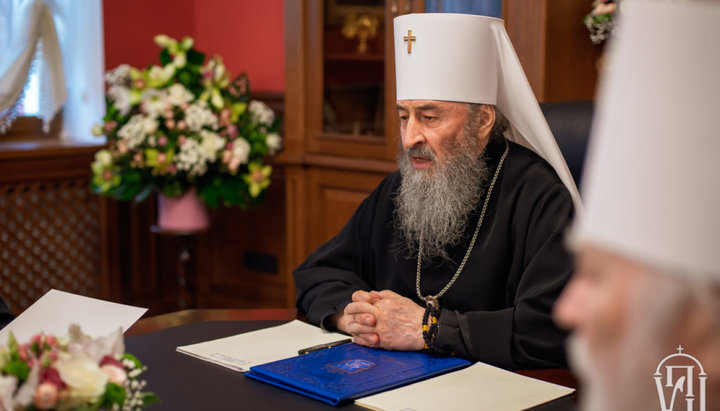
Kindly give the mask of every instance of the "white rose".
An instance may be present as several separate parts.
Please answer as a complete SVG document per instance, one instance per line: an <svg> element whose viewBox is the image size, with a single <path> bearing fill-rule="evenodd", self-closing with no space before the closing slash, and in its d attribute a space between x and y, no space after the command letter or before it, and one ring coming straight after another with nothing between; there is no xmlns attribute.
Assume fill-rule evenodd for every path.
<svg viewBox="0 0 720 411"><path fill-rule="evenodd" d="M233 159L239 164L243 164L247 163L250 151L250 146L248 142L243 138L239 138L234 141L233 145L232 154Z"/></svg>
<svg viewBox="0 0 720 411"><path fill-rule="evenodd" d="M146 134L150 134L154 133L157 129L158 127L158 123L155 119L148 117L147 117L143 119L143 132Z"/></svg>
<svg viewBox="0 0 720 411"><path fill-rule="evenodd" d="M269 154L274 155L282 146L282 139L279 134L275 133L269 133L266 138L266 142L268 149Z"/></svg>
<svg viewBox="0 0 720 411"><path fill-rule="evenodd" d="M102 125L97 125L93 126L91 131L93 135L98 137L104 135L104 129Z"/></svg>
<svg viewBox="0 0 720 411"><path fill-rule="evenodd" d="M95 399L104 393L105 387L109 379L108 375L101 370L98 364L83 354L79 353L73 355L64 355L55 363L61 378L69 387L71 396L89 399Z"/></svg>

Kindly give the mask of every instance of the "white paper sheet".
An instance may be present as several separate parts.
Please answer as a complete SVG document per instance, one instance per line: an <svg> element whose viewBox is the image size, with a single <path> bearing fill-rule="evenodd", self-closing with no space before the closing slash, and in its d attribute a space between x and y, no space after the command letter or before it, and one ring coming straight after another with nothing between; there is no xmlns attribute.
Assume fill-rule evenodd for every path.
<svg viewBox="0 0 720 411"><path fill-rule="evenodd" d="M318 327L296 320L282 325L191 345L177 347L177 351L210 362L241 372L246 372L253 366L298 355L298 350L304 348L349 338L346 335L324 331Z"/></svg>
<svg viewBox="0 0 720 411"><path fill-rule="evenodd" d="M79 324L84 333L94 337L104 336L122 327L123 333L146 312L148 308L143 308L120 304L51 289L10 323L0 331L0 345L6 345L9 332L11 329L18 342L27 342L32 336L41 332L58 336L66 336L71 324Z"/></svg>
<svg viewBox="0 0 720 411"><path fill-rule="evenodd" d="M492 410L497 411L514 411L523 410L571 394L573 389L524 376L482 363L477 363L470 367L417 383L356 400L356 404L372 409L388 411L432 411L444 409L458 411Z"/></svg>

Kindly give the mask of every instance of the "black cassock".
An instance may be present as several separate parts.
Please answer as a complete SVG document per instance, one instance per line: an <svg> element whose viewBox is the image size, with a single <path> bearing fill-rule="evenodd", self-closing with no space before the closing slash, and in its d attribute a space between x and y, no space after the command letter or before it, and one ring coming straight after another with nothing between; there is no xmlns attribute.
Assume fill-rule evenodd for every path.
<svg viewBox="0 0 720 411"><path fill-rule="evenodd" d="M507 368L534 368L566 366L564 350L565 333L555 326L551 317L552 306L570 276L573 265L571 257L564 247L563 236L574 210L570 194L549 164L530 150L509 142L509 152L494 187L476 243L464 269L452 287L439 299L441 311L436 345L459 356ZM397 171L387 177L362 203L338 235L317 249L294 273L298 294L297 306L313 324L322 324L327 317L342 310L351 300L351 294L357 290L391 290L424 306L416 293L416 256L408 256L406 250L397 251L401 240L393 225L394 196L401 182L401 175ZM449 251L455 263L435 261L422 265L420 286L423 296L436 294L450 281L466 251L477 223L484 199L483 195L466 228L465 240ZM504 140L488 144L484 154L493 175L505 147Z"/></svg>

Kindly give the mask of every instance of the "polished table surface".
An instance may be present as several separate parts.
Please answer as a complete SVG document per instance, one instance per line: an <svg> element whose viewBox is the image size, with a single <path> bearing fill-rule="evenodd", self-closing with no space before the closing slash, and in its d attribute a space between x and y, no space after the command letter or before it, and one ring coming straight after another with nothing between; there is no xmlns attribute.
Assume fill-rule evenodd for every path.
<svg viewBox="0 0 720 411"><path fill-rule="evenodd" d="M278 410L327 410L338 408L345 410L366 410L354 404L336 407L246 378L241 373L176 352L175 347L229 336L281 324L296 318L295 309L198 309L183 311L142 319L126 331L126 350L137 356L149 368L143 376L148 382L147 390L155 392L161 399L161 403L148 407L148 410L172 410L198 409L203 410L226 409ZM517 371L524 375L572 387L576 386L575 380L569 371L561 369ZM537 410L576 410L573 399L565 397L534 409Z"/></svg>

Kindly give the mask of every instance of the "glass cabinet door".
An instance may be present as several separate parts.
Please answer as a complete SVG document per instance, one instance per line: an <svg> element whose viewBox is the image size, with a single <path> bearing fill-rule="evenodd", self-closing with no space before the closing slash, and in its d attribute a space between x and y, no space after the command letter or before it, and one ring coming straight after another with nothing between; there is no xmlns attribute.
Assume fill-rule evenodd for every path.
<svg viewBox="0 0 720 411"><path fill-rule="evenodd" d="M323 27L322 63L323 67L322 84L322 133L327 136L344 135L380 140L385 140L385 94L386 90L385 77L385 32L393 26L385 21L385 0L328 0L324 2L322 23Z"/></svg>

